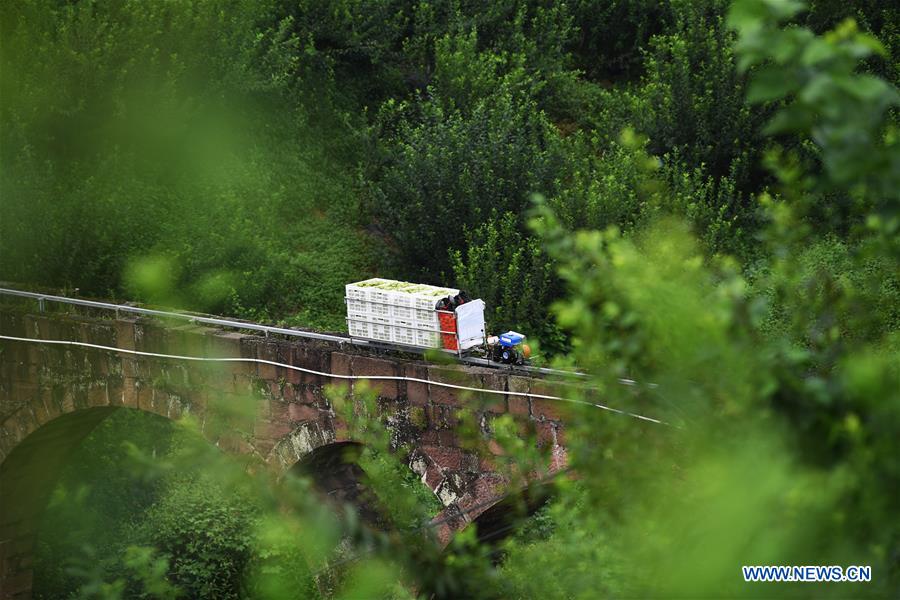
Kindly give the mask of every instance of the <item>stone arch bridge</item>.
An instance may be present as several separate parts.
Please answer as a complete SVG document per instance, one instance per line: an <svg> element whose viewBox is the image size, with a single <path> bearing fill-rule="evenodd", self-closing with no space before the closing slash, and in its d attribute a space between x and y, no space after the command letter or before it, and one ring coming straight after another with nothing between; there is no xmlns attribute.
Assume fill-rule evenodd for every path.
<svg viewBox="0 0 900 600"><path fill-rule="evenodd" d="M216 399L252 402L254 416L246 431L203 430L208 439L227 452L255 455L276 472L286 471L318 449L355 442L322 393L330 378L271 365L248 362L203 363L123 353L82 346L44 344L0 339L0 598L30 598L35 531L50 492L73 449L108 415L124 408L146 411L175 420L190 412L202 422ZM0 335L43 340L63 340L143 352L195 356L251 358L285 364L330 374L357 376L389 375L426 381L375 381L379 408L395 443L409 448L408 465L437 496L444 508L438 518L442 542L493 507L508 491L496 457L503 451L490 438L490 419L510 413L523 429L533 432L548 456L547 474L562 470L566 461L561 403L514 395L507 392L553 393L547 382L495 369L429 365L420 361L374 355L334 343L299 338L278 339L207 327L169 323L69 307L66 312L38 312L33 305L0 304ZM459 410L464 407L475 412L488 453L476 453L463 449L458 431ZM466 397L441 382L505 393Z"/></svg>

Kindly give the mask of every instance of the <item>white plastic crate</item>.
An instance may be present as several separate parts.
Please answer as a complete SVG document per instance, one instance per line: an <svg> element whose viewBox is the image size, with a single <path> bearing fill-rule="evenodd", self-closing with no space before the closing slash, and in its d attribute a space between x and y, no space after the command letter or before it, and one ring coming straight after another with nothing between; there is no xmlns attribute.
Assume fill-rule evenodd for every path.
<svg viewBox="0 0 900 600"><path fill-rule="evenodd" d="M406 320L415 318L417 312L414 308L407 306L403 306L393 305L389 307L391 316L397 319L402 319Z"/></svg>
<svg viewBox="0 0 900 600"><path fill-rule="evenodd" d="M416 295L413 299L414 307L421 310L434 310L436 304L439 299L446 296L459 294L457 290L449 290L449 293L439 293L435 295L429 294ZM440 290L438 291L442 292L445 290Z"/></svg>
<svg viewBox="0 0 900 600"><path fill-rule="evenodd" d="M416 345L416 328L410 328L398 325L392 327L393 342L406 345Z"/></svg>
<svg viewBox="0 0 900 600"><path fill-rule="evenodd" d="M363 300L348 298L347 302L348 314L359 315L365 315L390 316L390 306L385 304L375 303Z"/></svg>
<svg viewBox="0 0 900 600"><path fill-rule="evenodd" d="M424 329L432 331L440 331L440 324L436 312L432 312L430 316L426 319L422 319L416 318L415 321L418 329Z"/></svg>
<svg viewBox="0 0 900 600"><path fill-rule="evenodd" d="M347 284L345 287L345 293L348 300L357 300L366 301L368 297L367 289L359 287L358 288L358 284Z"/></svg>
<svg viewBox="0 0 900 600"><path fill-rule="evenodd" d="M364 312L352 311L348 310L347 316L348 320L363 321L368 322L369 316L368 314Z"/></svg>
<svg viewBox="0 0 900 600"><path fill-rule="evenodd" d="M366 312L368 303L364 300L347 297L347 303L348 311L359 312Z"/></svg>
<svg viewBox="0 0 900 600"><path fill-rule="evenodd" d="M436 313L433 309L431 310L416 309L414 312L414 318L419 321L424 323L437 322L437 317Z"/></svg>
<svg viewBox="0 0 900 600"><path fill-rule="evenodd" d="M417 325L415 321L411 319L392 319L392 323L395 327L413 329L417 329Z"/></svg>
<svg viewBox="0 0 900 600"><path fill-rule="evenodd" d="M437 301L442 297L459 294L457 289L418 284L376 278L346 285L346 297L350 300L361 300L376 303L382 303L392 306L411 307L426 310L433 310Z"/></svg>
<svg viewBox="0 0 900 600"><path fill-rule="evenodd" d="M355 320L351 318L348 322L348 328L349 332L352 337L362 337L367 338L371 337L371 328L369 323Z"/></svg>
<svg viewBox="0 0 900 600"><path fill-rule="evenodd" d="M370 315L372 314L366 316L365 320L374 324L389 326L393 324L394 320L388 316Z"/></svg>
<svg viewBox="0 0 900 600"><path fill-rule="evenodd" d="M375 324L370 324L371 332L371 338L381 341L392 342L392 331L393 327L391 325L383 324Z"/></svg>
<svg viewBox="0 0 900 600"><path fill-rule="evenodd" d="M441 339L439 333L431 331L416 330L416 345L436 348L441 346Z"/></svg>

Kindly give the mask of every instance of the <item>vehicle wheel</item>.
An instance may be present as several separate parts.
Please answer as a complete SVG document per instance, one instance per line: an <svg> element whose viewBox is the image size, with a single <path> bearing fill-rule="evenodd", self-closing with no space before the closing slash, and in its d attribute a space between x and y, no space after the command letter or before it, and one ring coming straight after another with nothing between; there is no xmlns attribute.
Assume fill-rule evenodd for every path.
<svg viewBox="0 0 900 600"><path fill-rule="evenodd" d="M518 360L518 355L517 351L513 348L504 348L501 355L502 359L502 362L506 364L515 364Z"/></svg>

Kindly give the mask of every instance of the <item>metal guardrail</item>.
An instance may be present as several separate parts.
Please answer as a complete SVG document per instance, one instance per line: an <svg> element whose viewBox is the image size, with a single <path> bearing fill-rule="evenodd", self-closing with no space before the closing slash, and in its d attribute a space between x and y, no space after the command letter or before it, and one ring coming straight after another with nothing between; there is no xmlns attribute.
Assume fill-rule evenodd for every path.
<svg viewBox="0 0 900 600"><path fill-rule="evenodd" d="M45 302L52 302L115 311L117 316L122 313L165 318L183 319L190 322L230 328L263 332L266 336L274 334L333 342L340 344L386 349L391 349L391 344L385 344L344 336L334 335L280 327L270 326L249 322L197 315L189 313L166 311L121 304L103 302L18 290L10 288L0 288L0 295L5 295L32 299L38 301L39 311L44 312ZM540 367L521 366L509 370L514 371L581 378L586 377L583 373ZM508 366L475 357L460 357L460 361L467 364L502 369ZM417 347L405 346L400 350L408 352L416 352ZM635 385L632 380L620 380L627 385ZM424 353L420 347L418 353Z"/></svg>
<svg viewBox="0 0 900 600"><path fill-rule="evenodd" d="M197 315L189 313L172 312L133 306L125 304L108 303L18 290L7 288L0 288L0 294L33 299L38 301L39 309L43 313L45 302L49 301L65 304L115 311L117 316L121 313L133 314L166 318L185 319L191 322L231 328L259 331L265 333L307 338L340 343L347 343L351 340L347 337L279 327L262 325L255 323Z"/></svg>

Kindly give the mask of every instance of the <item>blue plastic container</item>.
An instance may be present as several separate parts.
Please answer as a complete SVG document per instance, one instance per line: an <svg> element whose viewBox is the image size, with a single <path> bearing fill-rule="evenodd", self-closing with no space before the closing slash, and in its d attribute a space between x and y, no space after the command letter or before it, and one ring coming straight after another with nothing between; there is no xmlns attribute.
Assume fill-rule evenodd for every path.
<svg viewBox="0 0 900 600"><path fill-rule="evenodd" d="M499 336L499 342L502 347L512 347L517 345L523 342L525 338L524 335L513 331L509 331Z"/></svg>

